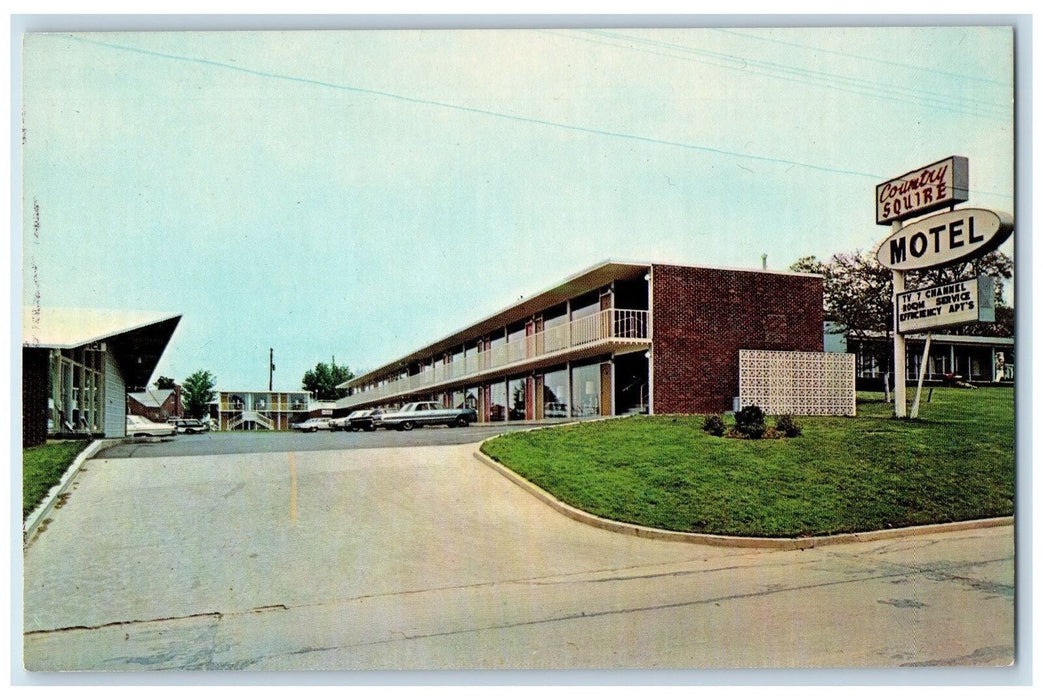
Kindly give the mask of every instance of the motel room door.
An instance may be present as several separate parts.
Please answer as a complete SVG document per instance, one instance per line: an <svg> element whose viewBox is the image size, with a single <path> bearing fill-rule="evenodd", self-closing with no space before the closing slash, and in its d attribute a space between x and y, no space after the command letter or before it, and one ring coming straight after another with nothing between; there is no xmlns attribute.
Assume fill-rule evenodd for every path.
<svg viewBox="0 0 1043 700"><path fill-rule="evenodd" d="M600 415L605 416L612 416L612 400L613 396L612 385L612 363L608 362L600 365Z"/></svg>

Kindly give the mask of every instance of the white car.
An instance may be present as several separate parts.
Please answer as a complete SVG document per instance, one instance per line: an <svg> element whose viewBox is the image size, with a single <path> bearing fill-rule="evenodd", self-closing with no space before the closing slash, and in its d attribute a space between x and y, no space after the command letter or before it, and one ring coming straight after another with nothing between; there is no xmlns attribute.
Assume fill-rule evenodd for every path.
<svg viewBox="0 0 1043 700"><path fill-rule="evenodd" d="M169 423L175 426L177 433L197 434L211 430L209 421L205 422L197 419L182 418L168 420Z"/></svg>
<svg viewBox="0 0 1043 700"><path fill-rule="evenodd" d="M291 427L296 430L299 430L303 432L315 432L319 430L330 430L330 419L326 418L311 418L301 423L293 424Z"/></svg>
<svg viewBox="0 0 1043 700"><path fill-rule="evenodd" d="M175 425L157 423L153 422L142 416L132 415L126 416L126 435L134 437L151 436L159 437L174 436L177 429Z"/></svg>

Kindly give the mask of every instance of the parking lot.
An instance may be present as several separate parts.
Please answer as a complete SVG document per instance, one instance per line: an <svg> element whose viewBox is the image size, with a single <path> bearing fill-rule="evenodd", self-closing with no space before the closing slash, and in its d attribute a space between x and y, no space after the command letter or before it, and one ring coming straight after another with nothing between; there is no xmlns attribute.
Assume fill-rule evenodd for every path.
<svg viewBox="0 0 1043 700"><path fill-rule="evenodd" d="M319 431L315 433L254 431L209 432L195 435L181 434L173 438L136 438L102 451L97 457L107 459L138 457L169 457L284 452L297 452L375 448L452 445L474 443L504 432L532 429L534 425L519 423L473 425L466 428L427 427L407 432L380 430L372 432Z"/></svg>

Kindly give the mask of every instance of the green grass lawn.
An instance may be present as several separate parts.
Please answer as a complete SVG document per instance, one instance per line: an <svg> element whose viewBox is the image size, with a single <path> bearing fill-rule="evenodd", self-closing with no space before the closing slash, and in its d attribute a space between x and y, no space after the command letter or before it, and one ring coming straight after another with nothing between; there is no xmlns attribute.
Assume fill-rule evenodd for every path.
<svg viewBox="0 0 1043 700"><path fill-rule="evenodd" d="M67 441L53 441L37 447L23 449L23 520L35 509L53 486L57 484L68 467L75 459L90 443L82 440L71 440Z"/></svg>
<svg viewBox="0 0 1043 700"><path fill-rule="evenodd" d="M565 502L602 517L669 530L752 536L819 535L1013 515L1015 482L1013 389L1005 388L935 389L930 403L922 403L919 420L896 420L880 394L859 394L858 417L796 417L804 429L801 437L778 440L744 440L712 437L702 432L702 416L635 417L504 435L486 443L482 451Z"/></svg>

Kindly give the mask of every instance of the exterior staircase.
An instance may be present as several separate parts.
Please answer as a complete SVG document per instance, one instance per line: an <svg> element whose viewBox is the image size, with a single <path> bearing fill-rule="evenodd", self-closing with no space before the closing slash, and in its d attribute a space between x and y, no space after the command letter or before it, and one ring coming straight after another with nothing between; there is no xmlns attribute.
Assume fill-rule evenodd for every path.
<svg viewBox="0 0 1043 700"><path fill-rule="evenodd" d="M257 411L243 411L235 420L228 425L227 430L234 430L248 422L252 422L261 427L270 431L275 427L270 419Z"/></svg>

